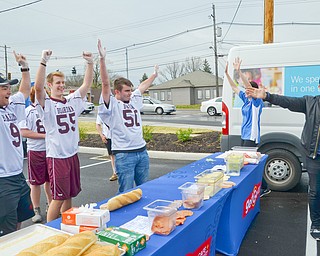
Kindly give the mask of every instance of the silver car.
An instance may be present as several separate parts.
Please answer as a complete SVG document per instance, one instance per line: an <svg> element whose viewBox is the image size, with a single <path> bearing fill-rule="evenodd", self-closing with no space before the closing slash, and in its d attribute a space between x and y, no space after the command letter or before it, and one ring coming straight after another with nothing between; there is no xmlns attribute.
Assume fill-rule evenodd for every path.
<svg viewBox="0 0 320 256"><path fill-rule="evenodd" d="M176 107L174 105L170 104L162 103L162 102L158 100L153 98L147 97L148 98L143 98L143 108L141 109L141 113L155 113L159 115L161 115L164 113L169 114L176 111Z"/></svg>

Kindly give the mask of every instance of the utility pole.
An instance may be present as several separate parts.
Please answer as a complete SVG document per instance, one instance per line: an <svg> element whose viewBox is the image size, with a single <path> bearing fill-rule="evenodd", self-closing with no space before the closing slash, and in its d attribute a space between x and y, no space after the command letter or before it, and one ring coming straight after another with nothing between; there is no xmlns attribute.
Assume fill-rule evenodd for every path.
<svg viewBox="0 0 320 256"><path fill-rule="evenodd" d="M5 77L8 78L8 64L7 49L8 48L5 44L4 46L0 46L0 47L5 49Z"/></svg>
<svg viewBox="0 0 320 256"><path fill-rule="evenodd" d="M213 49L214 51L215 71L215 75L216 91L216 97L219 97L219 86L218 69L218 62L217 45L217 37L216 28L215 11L215 6L216 5L212 4L212 13L211 15L213 22L214 45Z"/></svg>
<svg viewBox="0 0 320 256"><path fill-rule="evenodd" d="M127 79L129 79L129 75L128 64L128 49L126 46L126 67Z"/></svg>
<svg viewBox="0 0 320 256"><path fill-rule="evenodd" d="M269 43L273 43L273 31L274 13L274 0L264 0L264 42L265 44Z"/></svg>

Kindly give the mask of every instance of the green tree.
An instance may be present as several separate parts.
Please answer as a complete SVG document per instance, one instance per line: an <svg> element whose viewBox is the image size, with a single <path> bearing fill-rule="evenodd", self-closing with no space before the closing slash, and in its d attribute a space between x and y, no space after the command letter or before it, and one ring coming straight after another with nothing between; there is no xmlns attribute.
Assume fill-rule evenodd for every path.
<svg viewBox="0 0 320 256"><path fill-rule="evenodd" d="M212 74L211 68L209 63L206 58L203 63L203 71L208 73Z"/></svg>
<svg viewBox="0 0 320 256"><path fill-rule="evenodd" d="M148 79L148 77L146 73L145 72L140 80L140 84L141 83L146 80Z"/></svg>

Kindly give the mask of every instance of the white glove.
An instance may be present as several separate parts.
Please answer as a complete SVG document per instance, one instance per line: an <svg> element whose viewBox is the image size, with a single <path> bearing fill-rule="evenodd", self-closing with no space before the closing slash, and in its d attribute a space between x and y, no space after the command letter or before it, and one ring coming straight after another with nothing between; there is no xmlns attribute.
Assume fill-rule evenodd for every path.
<svg viewBox="0 0 320 256"><path fill-rule="evenodd" d="M45 64L48 62L52 54L52 51L50 50L43 50L42 53L42 60L44 63Z"/></svg>
<svg viewBox="0 0 320 256"><path fill-rule="evenodd" d="M157 77L158 75L159 67L160 66L156 65L154 67L154 73Z"/></svg>
<svg viewBox="0 0 320 256"><path fill-rule="evenodd" d="M87 62L87 64L93 64L94 60L93 62L93 54L90 52L83 52L83 57Z"/></svg>
<svg viewBox="0 0 320 256"><path fill-rule="evenodd" d="M102 47L100 39L98 39L98 48L99 58L101 59L105 58L106 54L106 48L104 47Z"/></svg>
<svg viewBox="0 0 320 256"><path fill-rule="evenodd" d="M18 54L14 51L13 51L16 61L22 68L28 68L28 63L25 56L24 56L20 54Z"/></svg>

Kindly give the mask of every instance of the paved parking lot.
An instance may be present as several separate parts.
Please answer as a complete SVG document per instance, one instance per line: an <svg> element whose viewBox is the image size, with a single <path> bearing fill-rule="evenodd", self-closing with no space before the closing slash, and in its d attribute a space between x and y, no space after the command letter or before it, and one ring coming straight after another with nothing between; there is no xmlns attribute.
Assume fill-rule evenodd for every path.
<svg viewBox="0 0 320 256"><path fill-rule="evenodd" d="M308 234L307 201L307 189L308 179L305 172L300 183L294 190L287 192L273 192L261 199L261 211L257 216L246 234L239 253L240 256L268 256L272 255L287 256L300 256L304 255L309 256L317 255L316 250L316 244ZM86 203L95 202L114 196L117 191L117 181L108 181L111 174L111 164L108 158L100 156L102 154L88 154L80 153L82 192L74 200L74 205L79 206ZM179 156L174 156L175 159L158 159L152 158L150 161L150 178L154 179L188 164L195 160L180 160ZM29 220L23 223L23 227L34 224ZM45 203L42 193L41 205L44 210ZM26 160L25 162L25 171L26 169Z"/></svg>

